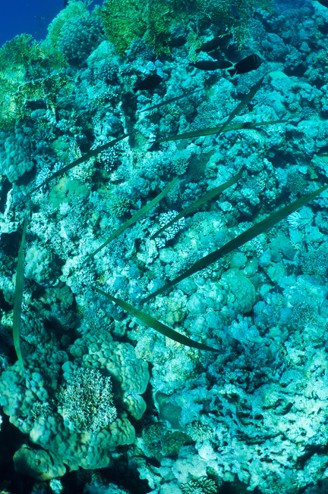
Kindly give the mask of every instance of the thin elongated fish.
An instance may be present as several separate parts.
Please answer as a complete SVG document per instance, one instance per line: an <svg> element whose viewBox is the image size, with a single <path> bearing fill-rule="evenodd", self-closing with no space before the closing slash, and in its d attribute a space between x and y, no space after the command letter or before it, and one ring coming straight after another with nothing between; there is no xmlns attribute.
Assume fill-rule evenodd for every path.
<svg viewBox="0 0 328 494"><path fill-rule="evenodd" d="M132 216L122 225L109 236L97 249L90 254L91 259L112 241L124 232L128 228L138 221L143 217L164 197L165 197L178 181L178 177L174 177L166 186L155 198L140 209Z"/></svg>
<svg viewBox="0 0 328 494"><path fill-rule="evenodd" d="M107 298L123 309L124 311L128 312L131 316L136 318L144 324L171 339L184 345L202 350L215 352L219 352L219 350L214 348L198 342L174 330L168 326L162 323L153 317L138 309L134 307L130 304L124 301L105 292L97 287L94 287L95 291Z"/></svg>
<svg viewBox="0 0 328 494"><path fill-rule="evenodd" d="M199 271L214 263L225 255L237 249L251 240L274 226L289 215L315 198L323 192L328 189L328 184L321 187L280 209L251 227L233 239L229 241L220 248L200 259L180 275L165 284L165 285L149 295L142 300L143 303L148 301L165 292L170 289L178 283Z"/></svg>
<svg viewBox="0 0 328 494"><path fill-rule="evenodd" d="M24 278L25 245L26 232L27 224L27 214L24 220L22 235L18 253L17 265L16 272L15 289L14 296L13 319L13 338L15 351L19 362L22 368L24 368L24 362L20 342L20 330L21 322L22 302L23 298Z"/></svg>
<svg viewBox="0 0 328 494"><path fill-rule="evenodd" d="M153 234L150 238L155 238L168 228L178 221L182 218L192 213L198 209L207 202L212 200L221 194L225 190L237 182L237 180L242 176L242 168L238 173L229 180L223 184L215 188L210 190L200 198L195 201L189 206L184 209L175 217Z"/></svg>
<svg viewBox="0 0 328 494"><path fill-rule="evenodd" d="M230 123L235 117L241 113L241 112L254 97L262 85L265 76L261 77L258 82L253 85L247 94L237 105L232 111L229 115L227 119L222 126L221 131L222 132Z"/></svg>

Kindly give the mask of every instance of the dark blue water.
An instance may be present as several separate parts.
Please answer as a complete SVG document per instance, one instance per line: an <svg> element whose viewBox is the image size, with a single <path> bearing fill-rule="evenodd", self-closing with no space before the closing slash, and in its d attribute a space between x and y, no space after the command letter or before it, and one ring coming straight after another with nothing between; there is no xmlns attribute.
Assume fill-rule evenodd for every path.
<svg viewBox="0 0 328 494"><path fill-rule="evenodd" d="M45 36L47 26L50 22L64 6L64 0L2 0L1 5L0 28L0 43L2 45L6 41L21 33L28 33L33 35L36 39L40 39Z"/></svg>
<svg viewBox="0 0 328 494"><path fill-rule="evenodd" d="M0 45L12 38L18 34L25 33L32 34L35 39L43 39L46 35L47 31L47 27L51 21L64 6L64 0L1 0L0 25ZM102 0L98 0L93 3L102 3Z"/></svg>

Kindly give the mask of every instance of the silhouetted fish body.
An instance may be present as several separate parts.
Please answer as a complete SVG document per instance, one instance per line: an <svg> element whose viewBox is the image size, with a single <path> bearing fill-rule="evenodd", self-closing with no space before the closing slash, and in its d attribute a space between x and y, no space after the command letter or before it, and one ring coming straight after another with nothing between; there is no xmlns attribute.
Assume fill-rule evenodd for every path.
<svg viewBox="0 0 328 494"><path fill-rule="evenodd" d="M228 69L228 71L231 76L235 74L241 74L249 72L259 67L262 62L261 58L257 54L253 54L248 56L240 61L234 64L227 60L210 60L200 61L190 64L199 69L208 71L220 69Z"/></svg>
<svg viewBox="0 0 328 494"><path fill-rule="evenodd" d="M235 64L231 69L227 69L230 74L230 75L239 74L243 74L251 71L256 69L261 65L262 61L260 57L256 54L253 54L248 56Z"/></svg>

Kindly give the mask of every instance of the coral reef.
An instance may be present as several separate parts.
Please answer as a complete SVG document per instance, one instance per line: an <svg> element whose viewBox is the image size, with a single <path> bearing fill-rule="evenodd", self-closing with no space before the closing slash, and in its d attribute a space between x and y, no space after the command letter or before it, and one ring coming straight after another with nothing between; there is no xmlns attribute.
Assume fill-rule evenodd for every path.
<svg viewBox="0 0 328 494"><path fill-rule="evenodd" d="M88 2L71 0L50 24L47 38L40 43L23 34L0 48L0 251L0 414L1 438L10 423L20 434L12 454L17 476L33 478L32 492L70 492L68 478L75 481L75 492L172 494L252 491L263 494L323 494L327 489L328 465L327 292L327 192L315 194L328 181L327 141L328 137L325 38L328 26L328 9L314 1L268 13L269 1L176 1L148 3L105 1L102 7L88 8ZM312 200L285 217L228 250L225 255L168 287L171 281L272 214L312 192ZM232 77L223 69L209 71L196 68L195 60L210 60L213 39L222 59L236 62L250 53L260 53L264 63L257 69ZM22 233L25 238L24 286L14 338L20 340L22 358L16 359L12 337L17 302L15 274ZM0 489L11 489L10 481L0 479Z"/></svg>
<svg viewBox="0 0 328 494"><path fill-rule="evenodd" d="M196 29L190 26L196 25L199 27L206 24L207 18L211 20L222 35L228 27L239 44L245 43L248 31L247 26L250 22L254 6L268 9L272 7L272 0L253 0L246 3L240 0L234 0L230 2L219 0L197 0L193 1L175 0L151 2L151 1L139 2L135 0L105 0L99 12L107 36L121 56L129 47L132 42L142 39L153 49L157 55L170 53L174 43L173 39L175 35L193 38Z"/></svg>

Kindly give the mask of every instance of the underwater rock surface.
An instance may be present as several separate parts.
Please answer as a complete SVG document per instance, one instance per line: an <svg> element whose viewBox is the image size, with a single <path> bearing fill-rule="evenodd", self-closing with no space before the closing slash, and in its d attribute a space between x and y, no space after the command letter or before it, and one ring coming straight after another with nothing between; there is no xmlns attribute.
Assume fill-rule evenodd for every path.
<svg viewBox="0 0 328 494"><path fill-rule="evenodd" d="M140 493L165 494L248 492L260 494L316 494L326 492L328 473L328 377L327 358L328 195L325 191L268 230L145 303L145 298L270 214L328 183L328 126L326 33L328 29L328 7L313 0L280 6L253 0L247 7L239 2L167 2L167 16L162 20L163 3L122 2L106 0L101 8L87 9L87 2L71 0L50 24L46 40L37 43L28 35L20 35L0 48L1 81L0 98L0 411L21 434L12 461L18 475L31 479L30 492ZM207 349L202 351L142 323L137 309ZM19 321L14 316L18 252L24 250L24 283ZM231 180L232 185L174 223L173 218L211 190ZM263 62L235 75L225 69L258 52ZM19 492L9 473L4 471L0 460L0 488ZM133 315L101 295L101 289L136 309ZM207 70L196 62L222 60L221 69ZM9 424L0 414L0 442ZM17 345L21 347L22 359L16 357ZM21 240L26 217L25 245Z"/></svg>

